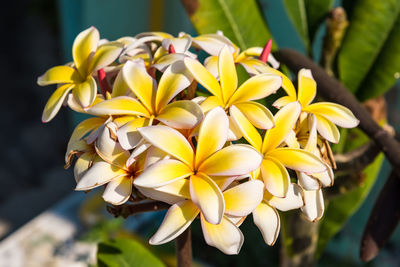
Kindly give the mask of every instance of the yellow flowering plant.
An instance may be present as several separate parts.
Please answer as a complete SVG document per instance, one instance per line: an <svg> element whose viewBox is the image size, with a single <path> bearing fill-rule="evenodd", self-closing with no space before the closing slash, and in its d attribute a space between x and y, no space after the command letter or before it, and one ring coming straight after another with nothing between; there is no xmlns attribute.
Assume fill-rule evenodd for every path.
<svg viewBox="0 0 400 267"><path fill-rule="evenodd" d="M321 148L339 140L339 134L336 125L348 128L357 127L358 121L348 109L333 102L310 103L315 99L317 85L310 70L302 69L298 75L298 92L287 76L276 69L280 64L270 55L271 41L264 48L256 47L242 51L221 33L201 35L196 38L182 32L177 38L166 33L154 32L140 34L134 37L124 37L112 42L100 42L99 32L93 26L78 35L73 46L73 63L52 68L38 79L38 85L58 84L57 88L46 105L43 114L43 122L51 120L63 104L74 110L91 116L76 127L69 141L65 158L67 167L71 165L75 157L74 175L77 183L76 190L87 191L105 185L103 199L114 206L153 201L167 205L169 209L159 229L150 240L150 244L163 244L178 237L199 217L206 243L228 254L238 254L245 238L238 228L251 213L267 244L273 246L279 234L280 220L277 209L283 212L300 208L310 221L318 221L322 216L324 208L322 190L333 184L333 162L326 160L326 150ZM287 94L273 104L280 109L275 114L257 101L269 97L280 89ZM236 64L242 64L250 77L239 85ZM209 55L205 61L199 59L197 50Z"/></svg>

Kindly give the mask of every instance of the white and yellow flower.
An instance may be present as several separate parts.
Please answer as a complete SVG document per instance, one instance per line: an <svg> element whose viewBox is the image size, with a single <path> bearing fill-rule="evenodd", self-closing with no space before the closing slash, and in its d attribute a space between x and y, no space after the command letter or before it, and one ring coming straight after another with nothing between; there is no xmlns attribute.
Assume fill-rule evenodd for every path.
<svg viewBox="0 0 400 267"><path fill-rule="evenodd" d="M219 81L197 60L186 58L184 60L186 66L195 79L210 92L213 96L207 97L201 104L203 111L206 112L211 109L219 106L229 112L232 120L237 115L245 118L245 123L249 121L251 124L260 129L271 129L274 125L273 116L269 110L264 106L254 101L265 97L277 91L281 85L281 79L279 76L266 74L254 76L246 81L238 88L238 79L232 55L226 45L221 51L218 58ZM241 137L231 122L230 128L232 133L231 141ZM241 124L241 120L235 120ZM232 112L233 109L238 112Z"/></svg>
<svg viewBox="0 0 400 267"><path fill-rule="evenodd" d="M190 185L190 198L193 202L201 211L205 219L212 224L219 224L223 217L225 206L223 195L215 180L245 175L258 168L262 158L260 154L254 149L247 145L232 145L224 147L227 141L228 131L228 118L222 108L218 107L208 112L200 127L197 141L196 150L192 147L187 139L179 132L169 127L160 125L140 128L138 130L149 143L172 156L173 159L162 160L152 165L143 172L134 182L135 186L143 188L155 188L170 184L172 182L188 178Z"/></svg>
<svg viewBox="0 0 400 267"><path fill-rule="evenodd" d="M98 116L107 116L130 115L138 117L128 122L119 129L118 133L119 141L123 148L127 150L136 147L141 139L137 132L137 128L154 124L154 119L171 127L179 129L189 129L194 127L202 121L203 113L200 107L192 101L184 100L177 101L170 103L176 95L190 85L191 81L190 75L185 74L185 70L182 62L177 62L169 66L160 79L158 86L156 82L147 72L143 60L139 60L126 62L122 70L122 75L126 84L137 98L126 96L117 96L108 100L103 101L87 109L87 113Z"/></svg>
<svg viewBox="0 0 400 267"><path fill-rule="evenodd" d="M54 84L59 84L58 88L52 95L48 101L44 109L42 119L43 122L48 122L56 115L65 99L71 90L75 99L81 107L85 108L91 105L94 101L97 95L97 85L92 73L114 62L122 51L122 44L115 42L107 42L99 46L99 31L93 27L90 28L80 33L75 39L72 50L73 62L73 66L57 66L50 69L44 74L38 78L38 84L42 86Z"/></svg>

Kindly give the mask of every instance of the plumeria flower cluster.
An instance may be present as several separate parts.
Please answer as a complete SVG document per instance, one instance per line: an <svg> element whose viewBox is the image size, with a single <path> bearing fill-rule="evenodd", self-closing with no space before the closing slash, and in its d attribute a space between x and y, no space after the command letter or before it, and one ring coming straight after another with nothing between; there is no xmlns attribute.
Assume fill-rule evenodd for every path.
<svg viewBox="0 0 400 267"><path fill-rule="evenodd" d="M67 168L75 161L74 173L77 184L76 190L85 191L104 186L103 200L113 205L121 205L127 202L148 199L166 202L171 205L159 229L150 240L150 244L162 244L174 239L187 229L194 220L200 218L205 242L227 254L238 254L245 238L238 227L251 214L267 245L273 245L278 237L280 226L279 212L300 208L309 221L318 221L324 213L322 188L334 185L334 162L328 142L337 143L340 139L336 125L347 128L357 127L358 121L348 109L337 104L325 102L313 103L317 86L310 70L302 69L298 74L297 91L288 77L278 70L279 64L270 53L271 41L263 48L255 47L242 51L220 32L195 37L182 33L177 37L161 32L142 33L134 37L124 37L115 41L101 40L97 29L92 27L78 34L73 45L73 62L51 68L37 80L39 85L58 84L45 107L42 120L47 123L55 116L63 105L90 116L76 127L69 141L65 158ZM280 89L287 94L275 101L273 113L259 101L272 95ZM239 84L237 65L242 66L248 74L247 79ZM200 55L207 55L205 60L199 60Z"/></svg>

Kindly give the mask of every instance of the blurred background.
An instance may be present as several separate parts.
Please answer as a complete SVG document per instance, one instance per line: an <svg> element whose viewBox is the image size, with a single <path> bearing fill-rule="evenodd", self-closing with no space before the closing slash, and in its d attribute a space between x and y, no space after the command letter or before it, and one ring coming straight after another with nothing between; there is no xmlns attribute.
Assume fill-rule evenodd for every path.
<svg viewBox="0 0 400 267"><path fill-rule="evenodd" d="M140 1L118 0L114 1L100 0L21 0L8 2L7 7L0 8L1 34L2 38L0 54L3 63L0 67L3 79L0 110L5 122L0 133L2 141L0 160L0 266L87 266L87 262L95 265L95 243L111 235L133 236L144 243L159 225L162 214L134 216L125 222L120 219L113 219L105 213L105 206L97 191L86 195L81 192L74 192L75 183L71 169L64 170L64 155L67 143L73 128L79 121L80 117L64 109L48 124L41 123L41 114L46 101L53 91L53 87L38 87L35 80L49 68L70 61L72 43L78 33L92 25L98 28L102 37L111 40L127 35L132 36L144 31L163 31L176 35L181 31L196 35L195 31L179 0L158 0ZM366 200L345 226L329 243L319 262L319 266L353 266L364 265L358 258L361 235L373 205L389 171L389 164L384 162L377 180ZM194 259L205 266L246 266L250 258L256 266L277 265L279 257L279 244L270 248L265 245L256 227L248 222L242 227L246 240L239 256L226 256L205 244L198 224L194 225L193 235ZM263 0L259 2L278 47L289 47L305 53L305 49L280 0ZM400 266L400 233L398 229L377 258L366 266ZM400 91L398 85L385 94L388 106L388 123L399 130L400 123ZM167 262L173 262L174 245L169 244L151 249ZM314 46L314 54L318 57L324 31L322 27L318 32Z"/></svg>

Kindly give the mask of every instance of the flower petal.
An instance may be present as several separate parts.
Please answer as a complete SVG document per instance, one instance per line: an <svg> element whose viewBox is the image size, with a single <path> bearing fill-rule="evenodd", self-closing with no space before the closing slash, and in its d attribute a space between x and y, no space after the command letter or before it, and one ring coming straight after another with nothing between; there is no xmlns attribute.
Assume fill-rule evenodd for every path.
<svg viewBox="0 0 400 267"><path fill-rule="evenodd" d="M318 180L319 180L323 187L328 187L333 186L334 182L334 175L332 169L329 165L325 163L325 165L327 169L327 171L319 173L316 173L310 174L310 176Z"/></svg>
<svg viewBox="0 0 400 267"><path fill-rule="evenodd" d="M43 111L42 118L42 122L48 122L53 119L60 109L64 101L68 94L72 89L74 85L68 84L67 84L57 88L55 92L52 94L47 102Z"/></svg>
<svg viewBox="0 0 400 267"><path fill-rule="evenodd" d="M219 150L223 147L227 140L229 124L228 118L225 112L221 107L217 107L208 112L205 117L201 125L200 125L197 144L195 159L195 166L197 167L206 159L215 152Z"/></svg>
<svg viewBox="0 0 400 267"><path fill-rule="evenodd" d="M270 205L282 211L286 211L296 209L301 207L304 205L302 193L302 189L299 185L291 183L289 186L287 193L285 198L282 198L276 197L270 194L266 191L264 195L264 200Z"/></svg>
<svg viewBox="0 0 400 267"><path fill-rule="evenodd" d="M303 172L308 173L317 173L321 172L326 171L326 166L318 157L311 153L307 151L298 149L290 148L278 148L269 152L268 156L273 158L278 161L286 167L294 170Z"/></svg>
<svg viewBox="0 0 400 267"><path fill-rule="evenodd" d="M278 212L272 207L263 201L257 207L253 212L253 218L254 222L261 232L265 243L271 246L275 243L279 234L280 228L280 220Z"/></svg>
<svg viewBox="0 0 400 267"><path fill-rule="evenodd" d="M155 106L157 112L159 112L180 92L186 88L191 84L192 80L191 75L187 73L186 68L183 61L178 61L168 67L161 77L158 87L156 95L156 99Z"/></svg>
<svg viewBox="0 0 400 267"><path fill-rule="evenodd" d="M234 255L238 254L242 246L244 241L244 237L242 233L236 225L230 221L227 217L223 217L222 221L218 224L212 224L206 221L202 215L201 217L201 224L204 237L207 244L217 248L224 253L228 255Z"/></svg>
<svg viewBox="0 0 400 267"><path fill-rule="evenodd" d="M178 180L185 178L189 176L193 173L191 169L185 164L177 160L171 159L165 159L155 163L150 166L140 175L134 180L134 185L141 187L146 187L150 188L163 186Z"/></svg>
<svg viewBox="0 0 400 267"><path fill-rule="evenodd" d="M203 174L199 175L192 175L190 178L190 195L192 200L201 211L206 220L210 223L215 224L219 224L221 221L224 213L225 207L224 198L220 189L216 183L209 177L206 175Z"/></svg>
<svg viewBox="0 0 400 267"><path fill-rule="evenodd" d="M264 154L265 153L279 146L287 137L297 121L298 117L300 116L301 110L301 106L299 102L292 102L284 107L275 114L274 119L275 123L275 127L267 131L264 138L262 150Z"/></svg>
<svg viewBox="0 0 400 267"><path fill-rule="evenodd" d="M123 78L122 71L119 71L115 79L112 90L111 94L111 98L114 98L120 96L124 96L126 95L128 90L128 86L124 80Z"/></svg>
<svg viewBox="0 0 400 267"><path fill-rule="evenodd" d="M204 113L208 112L210 110L215 108L219 106L222 107L224 106L220 99L218 97L214 96L209 96L203 102L202 101L200 105Z"/></svg>
<svg viewBox="0 0 400 267"><path fill-rule="evenodd" d="M235 48L232 42L226 37L221 34L216 33L218 34L203 34L196 37L192 40L195 45L209 54L217 57L221 50L224 46L228 46L230 50L231 54L235 52Z"/></svg>
<svg viewBox="0 0 400 267"><path fill-rule="evenodd" d="M359 121L349 109L341 105L335 103L325 102L320 102L308 106L304 111L306 111L317 115L322 116L326 119L339 126L345 128L352 128L356 127L359 123Z"/></svg>
<svg viewBox="0 0 400 267"><path fill-rule="evenodd" d="M118 129L117 134L118 140L122 148L126 150L130 150L136 147L142 139L142 138L141 134L137 131L137 127L138 128L150 125L149 124L149 119L145 118L136 118L127 123L120 128Z"/></svg>
<svg viewBox="0 0 400 267"><path fill-rule="evenodd" d="M262 139L260 135L256 129L242 113L234 104L230 108L230 112L231 118L236 126L244 137L257 151L261 150L262 143Z"/></svg>
<svg viewBox="0 0 400 267"><path fill-rule="evenodd" d="M299 185L306 190L317 190L321 188L321 184L320 183L317 179L306 174L302 172L297 172L297 176Z"/></svg>
<svg viewBox="0 0 400 267"><path fill-rule="evenodd" d="M253 100L257 100L266 97L275 92L281 87L282 82L282 78L276 75L266 74L261 74L252 77L243 83L235 92L229 100L229 105L236 103L248 101Z"/></svg>
<svg viewBox="0 0 400 267"><path fill-rule="evenodd" d="M307 69L301 69L298 74L298 100L301 104L304 107L308 106L316 96L316 91L317 85L311 74L311 70Z"/></svg>
<svg viewBox="0 0 400 267"><path fill-rule="evenodd" d="M275 101L272 105L274 107L278 109L280 109L286 105L290 103L296 101L294 100L288 96L284 96L282 97L281 97Z"/></svg>
<svg viewBox="0 0 400 267"><path fill-rule="evenodd" d="M127 61L122 69L123 77L125 81L128 86L145 107L150 111L154 110L153 104L155 99L156 93L156 84L153 78L147 73L146 68L144 64L144 61L139 59L140 60Z"/></svg>
<svg viewBox="0 0 400 267"><path fill-rule="evenodd" d="M261 73L278 75L282 78L282 87L288 95L291 100L290 102L296 101L297 97L295 96L297 96L295 88L293 84L289 78L281 72L275 69L270 67L265 64L261 65L259 65L253 66Z"/></svg>
<svg viewBox="0 0 400 267"><path fill-rule="evenodd" d="M324 138L330 142L333 143L338 143L340 139L340 133L336 125L324 117L315 114L317 126L318 133Z"/></svg>
<svg viewBox="0 0 400 267"><path fill-rule="evenodd" d="M263 179L265 186L269 193L277 197L281 197L282 198L286 196L290 183L290 178L288 173L285 167L278 161L272 158L268 157L262 161L261 166L261 175Z"/></svg>
<svg viewBox="0 0 400 267"><path fill-rule="evenodd" d="M166 54L157 59L155 64L154 64L151 66L162 72L166 72L165 71L169 66L178 61L182 61L185 57L185 54L175 53L171 54Z"/></svg>
<svg viewBox="0 0 400 267"><path fill-rule="evenodd" d="M80 190L84 191L89 190L102 185L110 181L115 178L125 175L125 171L104 161L95 161L89 169L81 178L76 186L75 190Z"/></svg>
<svg viewBox="0 0 400 267"><path fill-rule="evenodd" d="M166 243L174 239L186 230L199 213L199 210L193 202L189 200L187 200L175 204L170 207L167 212L161 225L155 234L150 239L149 243L153 245L158 245Z"/></svg>
<svg viewBox="0 0 400 267"><path fill-rule="evenodd" d="M204 115L202 110L199 105L189 100L180 100L169 104L157 115L156 119L162 122L168 126L172 127L176 129L192 129L202 121Z"/></svg>
<svg viewBox="0 0 400 267"><path fill-rule="evenodd" d="M125 164L129 157L130 153L122 148L120 144L114 140L111 136L111 132L108 125L104 125L100 131L95 143L95 148L97 153L103 160L120 168L125 168ZM112 124L114 123L109 123Z"/></svg>
<svg viewBox="0 0 400 267"><path fill-rule="evenodd" d="M98 30L94 27L91 27L78 34L74 41L72 51L73 60L75 65L82 77L85 77L90 74L87 72L89 60L90 58L96 50L100 37Z"/></svg>
<svg viewBox="0 0 400 267"><path fill-rule="evenodd" d="M114 205L120 205L126 202L129 198L131 194L132 190L132 179L128 177L124 176L122 176L112 180L108 183L102 196L105 201Z"/></svg>
<svg viewBox="0 0 400 267"><path fill-rule="evenodd" d="M160 125L144 127L138 129L142 136L150 143L174 157L180 160L185 163L189 166L193 166L194 154L192 148L186 138L180 133L178 131L166 126Z"/></svg>
<svg viewBox="0 0 400 267"><path fill-rule="evenodd" d="M120 115L138 115L146 117L150 117L149 113L143 105L137 100L131 97L125 96L121 96L119 97L113 98L109 100L103 101L87 109L87 112L90 114L99 116Z"/></svg>
<svg viewBox="0 0 400 267"><path fill-rule="evenodd" d="M97 86L95 81L93 77L89 77L87 80L82 83L77 84L75 88L73 90L73 95L76 101L84 108L90 106L94 101L96 97L97 93Z"/></svg>
<svg viewBox="0 0 400 267"><path fill-rule="evenodd" d="M225 202L225 213L229 215L236 216L246 216L249 214L259 205L263 198L264 189L264 185L261 181L257 180L252 180L243 183L226 190L223 194Z"/></svg>
<svg viewBox="0 0 400 267"><path fill-rule="evenodd" d="M218 57L218 68L220 83L221 85L222 95L225 103L231 97L237 88L238 83L238 79L235 66L234 60L232 54L229 49L228 46L224 46L221 50Z"/></svg>
<svg viewBox="0 0 400 267"><path fill-rule="evenodd" d="M322 193L322 190L318 190L310 191L305 190L303 191L304 197L304 202L305 204L301 209L304 214L309 221L314 222L319 220L322 216L324 212L324 201Z"/></svg>
<svg viewBox="0 0 400 267"><path fill-rule="evenodd" d="M217 79L219 79L218 64L218 56L211 56L207 58L206 58L204 62L204 65L209 72Z"/></svg>
<svg viewBox="0 0 400 267"><path fill-rule="evenodd" d="M274 127L274 119L272 114L269 110L268 108L261 104L253 101L249 101L245 102L234 104L252 124L256 127L260 129L269 129Z"/></svg>
<svg viewBox="0 0 400 267"><path fill-rule="evenodd" d="M259 167L262 160L261 154L257 152L254 148L248 145L237 144L228 146L220 150L213 154L209 157L199 166L198 170L208 175L223 176L236 176L248 174L252 171Z"/></svg>
<svg viewBox="0 0 400 267"><path fill-rule="evenodd" d="M87 171L89 169L90 165L93 160L95 156L96 155L92 152L85 152L87 153L83 153L76 161L74 167L74 175L76 183L78 183L82 177Z"/></svg>
<svg viewBox="0 0 400 267"><path fill-rule="evenodd" d="M180 179L164 186L153 188L148 188L138 187L139 191L146 196L152 199L162 201L172 205L176 203L186 199L190 199L189 183L189 179Z"/></svg>
<svg viewBox="0 0 400 267"><path fill-rule="evenodd" d="M184 59L184 62L189 71L196 81L200 83L203 86L211 93L215 96L222 100L222 93L220 85L214 76L197 60L188 57Z"/></svg>
<svg viewBox="0 0 400 267"><path fill-rule="evenodd" d="M41 76L39 77L37 81L38 85L43 86L52 84L67 83L74 83L79 82L81 78L80 78L79 74L76 70L71 67L67 66L56 66L51 68L47 71Z"/></svg>
<svg viewBox="0 0 400 267"><path fill-rule="evenodd" d="M88 74L98 70L107 66L114 62L117 59L121 52L123 48L123 44L118 42L108 42L104 44L99 46L90 62L90 65L88 69Z"/></svg>

